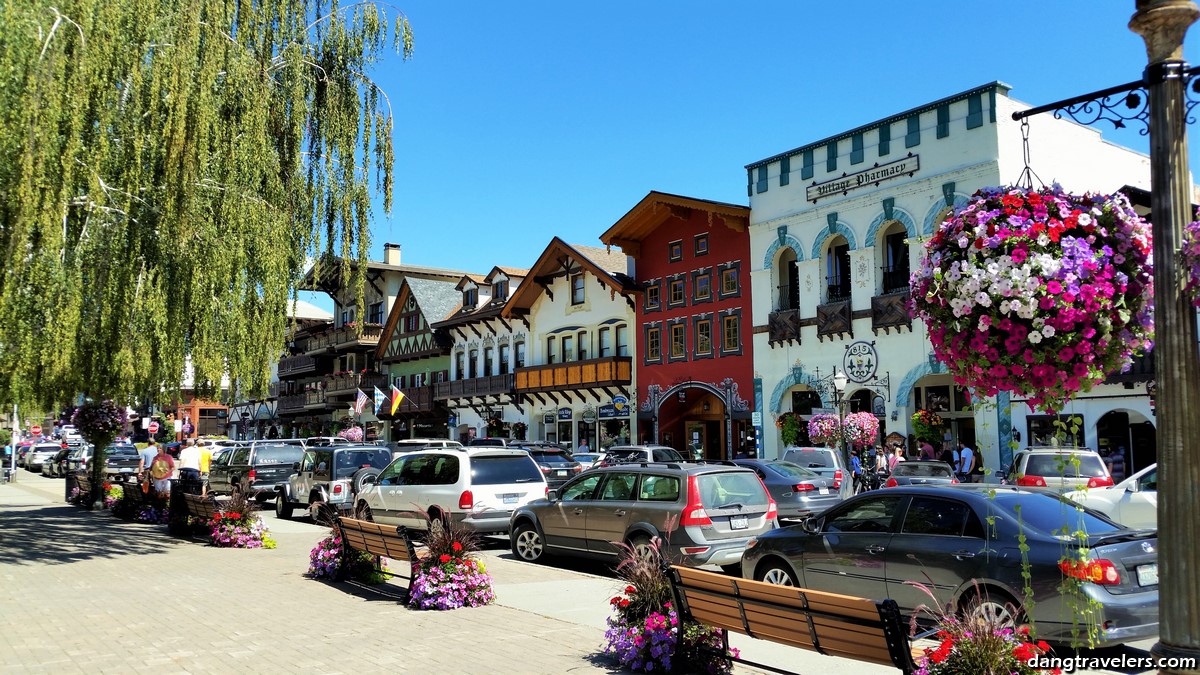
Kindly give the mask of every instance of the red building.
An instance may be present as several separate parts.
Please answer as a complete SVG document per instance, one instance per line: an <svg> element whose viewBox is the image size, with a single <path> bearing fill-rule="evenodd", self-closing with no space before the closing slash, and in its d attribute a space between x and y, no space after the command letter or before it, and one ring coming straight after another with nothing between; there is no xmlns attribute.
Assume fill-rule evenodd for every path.
<svg viewBox="0 0 1200 675"><path fill-rule="evenodd" d="M638 325L636 370L639 440L672 446L684 454L712 459L731 458L744 447L753 447L753 368L748 227L750 211L749 207L651 192L600 237L604 244L618 247L635 261L632 275L645 291L636 311Z"/></svg>

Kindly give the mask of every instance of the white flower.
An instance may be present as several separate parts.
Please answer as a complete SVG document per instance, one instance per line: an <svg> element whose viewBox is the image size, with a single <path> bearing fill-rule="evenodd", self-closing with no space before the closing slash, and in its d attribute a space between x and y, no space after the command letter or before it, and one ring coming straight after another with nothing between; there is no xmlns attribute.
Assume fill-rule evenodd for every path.
<svg viewBox="0 0 1200 675"><path fill-rule="evenodd" d="M1035 331L1028 334L1028 340L1033 344L1037 344L1041 342L1043 337L1041 333Z"/></svg>

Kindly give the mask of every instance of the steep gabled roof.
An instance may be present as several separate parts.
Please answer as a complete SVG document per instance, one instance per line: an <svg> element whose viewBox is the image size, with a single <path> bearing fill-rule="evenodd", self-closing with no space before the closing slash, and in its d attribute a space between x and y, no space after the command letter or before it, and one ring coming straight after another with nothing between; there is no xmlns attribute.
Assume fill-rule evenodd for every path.
<svg viewBox="0 0 1200 675"><path fill-rule="evenodd" d="M639 292L637 285L624 274L625 264L623 254L614 254L597 247L574 246L554 237L530 270L526 281L515 290L505 305L502 316L510 317L521 310L528 310L549 285L549 280L562 273L581 268L590 272L613 291L624 294ZM618 265L616 258L620 258L619 271L607 269Z"/></svg>
<svg viewBox="0 0 1200 675"><path fill-rule="evenodd" d="M660 226L672 218L688 219L695 210L707 213L710 223L723 225L738 232L745 231L749 224L750 208L746 206L680 196L656 191L651 192L599 237L608 247L619 246L627 255L636 256L640 253L640 244Z"/></svg>

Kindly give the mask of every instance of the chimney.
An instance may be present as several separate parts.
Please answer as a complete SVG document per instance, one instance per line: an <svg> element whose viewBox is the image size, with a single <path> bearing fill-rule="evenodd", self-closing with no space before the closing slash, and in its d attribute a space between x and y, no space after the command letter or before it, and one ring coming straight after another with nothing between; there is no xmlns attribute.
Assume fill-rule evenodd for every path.
<svg viewBox="0 0 1200 675"><path fill-rule="evenodd" d="M397 266L401 265L401 245L393 243L384 243L384 263Z"/></svg>

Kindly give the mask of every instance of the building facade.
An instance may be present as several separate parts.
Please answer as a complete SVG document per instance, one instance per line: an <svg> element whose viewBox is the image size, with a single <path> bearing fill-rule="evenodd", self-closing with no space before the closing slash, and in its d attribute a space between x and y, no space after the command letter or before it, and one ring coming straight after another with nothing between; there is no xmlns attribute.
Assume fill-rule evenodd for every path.
<svg viewBox="0 0 1200 675"><path fill-rule="evenodd" d="M780 455L780 435L772 422L787 411L807 417L817 410L834 410L832 379L835 369L847 373L846 412L866 410L879 416L883 433L911 434L910 416L918 409L936 410L950 425L943 442L961 441L981 449L988 471L1008 465L1013 444L1023 448L1042 436L1047 420L1007 394L980 402L955 384L932 353L924 325L908 317L909 275L922 254L922 245L952 208L963 206L978 188L1015 183L1024 170L1021 128L1010 113L1028 107L1008 97L1009 87L996 81L761 160L746 167L751 208L749 269L752 285L755 365L761 381L765 456ZM1096 130L1046 115L1029 118L1029 140L1034 172L1075 192L1113 192L1128 185L1146 188L1149 178L1148 157L1104 141ZM1095 449L1102 440L1130 434L1115 427L1150 420L1149 400L1115 381L1080 397L1061 413L1080 416L1084 426L1079 442Z"/></svg>
<svg viewBox="0 0 1200 675"><path fill-rule="evenodd" d="M750 319L750 251L747 227L751 216L748 207L655 192L651 192L601 236L602 243L620 248L632 261L629 274L644 291L636 309L636 374L639 441L670 445L686 456L726 460L753 446L753 349Z"/></svg>

